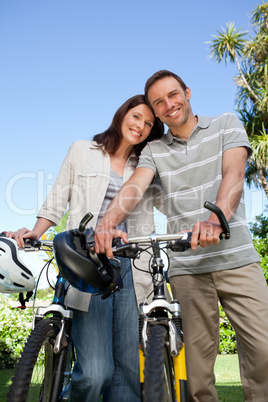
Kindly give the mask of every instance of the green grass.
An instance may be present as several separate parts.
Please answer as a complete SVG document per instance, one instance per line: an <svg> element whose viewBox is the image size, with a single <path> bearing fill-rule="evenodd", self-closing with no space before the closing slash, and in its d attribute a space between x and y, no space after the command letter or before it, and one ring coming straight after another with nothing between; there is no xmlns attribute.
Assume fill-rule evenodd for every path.
<svg viewBox="0 0 268 402"><path fill-rule="evenodd" d="M218 394L220 402L244 402L243 392L242 389L240 379L238 361L237 355L218 355L216 362L215 370L216 378L216 387ZM7 392L8 387L11 382L10 380L13 374L13 370L0 370L0 402L5 402L5 396Z"/></svg>
<svg viewBox="0 0 268 402"><path fill-rule="evenodd" d="M14 370L13 369L10 369L6 370L0 370L0 402L5 402L5 396L7 392L8 387L11 383L11 378L13 375Z"/></svg>
<svg viewBox="0 0 268 402"><path fill-rule="evenodd" d="M219 355L217 358L215 367L216 381L216 388L218 393L219 401L222 402L244 402L244 398L240 378L238 360L238 355Z"/></svg>

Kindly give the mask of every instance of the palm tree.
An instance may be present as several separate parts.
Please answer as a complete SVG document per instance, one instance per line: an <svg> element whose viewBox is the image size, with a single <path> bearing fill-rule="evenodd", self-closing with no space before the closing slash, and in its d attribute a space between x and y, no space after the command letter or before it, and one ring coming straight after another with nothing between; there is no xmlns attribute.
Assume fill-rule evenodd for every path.
<svg viewBox="0 0 268 402"><path fill-rule="evenodd" d="M267 2L266 4L263 0L263 4L257 7L251 14L252 18L251 16L252 25L253 24L261 26L268 31L268 21Z"/></svg>
<svg viewBox="0 0 268 402"><path fill-rule="evenodd" d="M268 184L267 180L268 166L268 24L267 20L268 12L268 3L264 3L257 7L251 14L251 20L255 35L246 40L247 32L240 29L236 30L233 22L226 23L226 29L222 28L222 32L217 31L218 35L212 35L215 39L210 42L210 56L219 63L223 60L236 63L238 70L238 75L233 78L238 87L236 103L238 112L247 132L253 151L252 156L247 166L246 173L246 180L249 185L253 183L259 187L263 187L268 199Z"/></svg>
<svg viewBox="0 0 268 402"><path fill-rule="evenodd" d="M237 31L235 30L235 26L233 22L227 22L226 25L226 30L222 28L223 32L217 31L219 36L212 35L216 39L207 43L211 43L211 57L215 59L219 64L224 58L226 65L229 58L231 62L236 62L236 64L240 74L240 76L245 86L255 99L258 100L257 96L252 89L247 81L245 76L241 68L238 57L243 56L245 45L248 41L242 38L249 33L246 31L242 31L241 28Z"/></svg>

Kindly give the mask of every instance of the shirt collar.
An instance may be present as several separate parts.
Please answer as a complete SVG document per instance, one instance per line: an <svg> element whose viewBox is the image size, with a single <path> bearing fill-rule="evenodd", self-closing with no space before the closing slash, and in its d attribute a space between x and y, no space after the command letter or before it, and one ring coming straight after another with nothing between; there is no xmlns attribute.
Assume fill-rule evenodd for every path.
<svg viewBox="0 0 268 402"><path fill-rule="evenodd" d="M198 121L194 129L193 128L193 132L197 130L204 129L208 128L211 122L211 118L203 116L197 115L196 116L198 119ZM171 145L173 141L175 138L169 129L166 135L164 135L163 140L167 145Z"/></svg>
<svg viewBox="0 0 268 402"><path fill-rule="evenodd" d="M169 129L166 135L163 136L163 140L167 145L171 145L174 139L174 137L170 130L171 129Z"/></svg>
<svg viewBox="0 0 268 402"><path fill-rule="evenodd" d="M197 115L196 115L198 119L197 125L196 125L195 129L197 128L201 129L205 129L208 128L211 122L211 118L203 116Z"/></svg>

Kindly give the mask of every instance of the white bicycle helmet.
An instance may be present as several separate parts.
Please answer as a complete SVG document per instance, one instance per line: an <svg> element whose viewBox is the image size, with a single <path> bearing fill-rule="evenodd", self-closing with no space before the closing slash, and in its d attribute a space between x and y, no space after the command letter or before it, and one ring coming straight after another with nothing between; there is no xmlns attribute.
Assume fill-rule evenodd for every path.
<svg viewBox="0 0 268 402"><path fill-rule="evenodd" d="M17 242L13 239L2 236L0 236L0 293L15 293L28 292L32 291L35 287L35 280L31 272L24 264L21 260L18 254L18 249Z"/></svg>

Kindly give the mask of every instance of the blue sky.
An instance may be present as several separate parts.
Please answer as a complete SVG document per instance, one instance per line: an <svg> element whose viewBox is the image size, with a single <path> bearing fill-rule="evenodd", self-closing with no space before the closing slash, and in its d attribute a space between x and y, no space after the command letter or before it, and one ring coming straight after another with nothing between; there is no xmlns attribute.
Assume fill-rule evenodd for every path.
<svg viewBox="0 0 268 402"><path fill-rule="evenodd" d="M56 176L70 144L74 141L82 139L92 139L93 135L107 129L115 111L127 98L143 91L146 79L159 69L169 69L180 75L191 89L193 112L205 115L214 115L235 110L235 85L232 79L237 70L234 65L217 64L209 58L209 45L205 43L212 39L212 35L229 21L234 21L237 29L250 30L249 14L261 1L240 0L208 1L152 0L138 0L131 2L116 0L0 0L0 114L1 162L2 169L0 184L0 230L15 230L23 226L30 228L35 224L35 216ZM249 216L260 213L267 202L261 193L247 193L247 209Z"/></svg>

